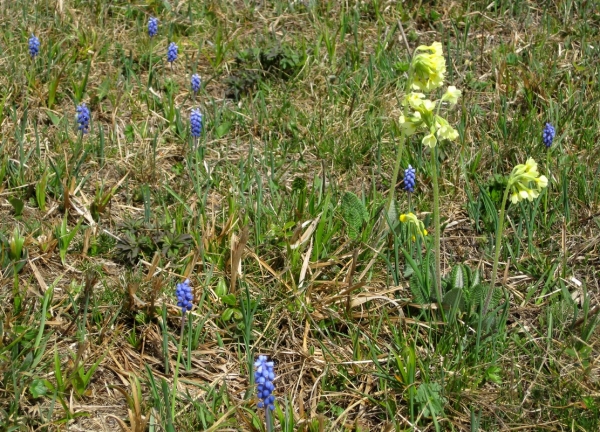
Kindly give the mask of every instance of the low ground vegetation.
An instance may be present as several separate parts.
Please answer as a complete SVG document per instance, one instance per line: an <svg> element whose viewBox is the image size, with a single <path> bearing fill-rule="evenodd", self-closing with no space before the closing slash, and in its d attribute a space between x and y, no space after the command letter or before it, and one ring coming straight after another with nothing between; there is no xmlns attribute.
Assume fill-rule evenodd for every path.
<svg viewBox="0 0 600 432"><path fill-rule="evenodd" d="M198 430L401 431L600 430L600 346L597 328L600 306L600 154L598 149L600 94L600 10L587 0L530 1L319 1L249 0L167 1L38 0L0 3L0 309L0 426L5 431L194 431ZM418 54L440 55L425 75L415 74ZM445 66L440 86L433 82L441 61ZM421 102L427 98L439 102L435 112ZM258 399L255 380L265 394Z"/></svg>

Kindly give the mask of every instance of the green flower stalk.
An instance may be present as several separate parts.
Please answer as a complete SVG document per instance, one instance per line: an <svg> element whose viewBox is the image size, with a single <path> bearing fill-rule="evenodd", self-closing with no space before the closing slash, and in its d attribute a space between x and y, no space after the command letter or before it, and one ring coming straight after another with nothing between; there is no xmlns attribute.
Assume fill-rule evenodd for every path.
<svg viewBox="0 0 600 432"><path fill-rule="evenodd" d="M408 113L400 118L401 127L405 134L411 135L421 130L426 134L422 140L422 144L431 148L431 158L433 191L434 235L435 271L436 292L438 301L442 300L441 275L441 251L440 246L441 242L439 193L438 170L437 143L441 140L455 141L458 137L458 132L449 125L448 121L439 115L441 106L447 103L452 106L456 104L461 95L461 91L454 86L450 86L439 100L433 101L425 98L423 93L411 93L406 96L403 102L405 110L409 109L413 112Z"/></svg>
<svg viewBox="0 0 600 432"><path fill-rule="evenodd" d="M398 175L403 147L406 137L421 131L425 133L421 143L431 148L432 178L433 190L435 262L436 270L436 292L438 301L442 300L441 273L441 267L439 199L437 144L440 140L454 141L459 137L458 132L449 125L448 121L439 115L442 105L455 105L461 95L461 91L450 85L440 99L434 101L426 98L425 94L417 92L412 92L406 95L403 102L403 113L399 119L401 134L396 163L393 174L388 207L390 211L393 204L394 190ZM441 43L435 42L430 46L419 46L411 62L406 89L430 92L437 89L443 85L446 71L446 66Z"/></svg>
<svg viewBox="0 0 600 432"><path fill-rule="evenodd" d="M175 417L175 410L177 389L179 368L181 358L185 323L186 323L186 312L190 311L193 307L193 294L189 279L187 279L183 282L177 284L175 293L178 301L177 306L181 308L182 313L180 329L180 334L178 346L177 359L174 376L171 404L171 412L170 421L172 422Z"/></svg>
<svg viewBox="0 0 600 432"><path fill-rule="evenodd" d="M496 280L501 245L501 241L503 230L506 204L510 194L511 203L515 204L525 199L531 201L539 196L539 194L543 188L547 187L548 183L546 176L539 174L537 163L530 157L525 164L520 164L514 167L508 179L507 185L504 193L501 205L497 231L495 241L495 252L490 287L485 299L482 311L483 317L487 313L492 298Z"/></svg>
<svg viewBox="0 0 600 432"><path fill-rule="evenodd" d="M434 90L442 85L445 76L446 66L441 43L435 42L430 46L418 46L412 59L408 74L408 78L405 89L406 92L412 89L427 91ZM404 113L400 118L400 122L402 129L402 133L399 140L397 158L392 177L392 181L388 205L389 210L392 205L394 197L394 190L399 174L402 152L406 137L416 132L416 130L412 125L421 121L420 114L414 114L410 118L407 112L407 106L404 104Z"/></svg>

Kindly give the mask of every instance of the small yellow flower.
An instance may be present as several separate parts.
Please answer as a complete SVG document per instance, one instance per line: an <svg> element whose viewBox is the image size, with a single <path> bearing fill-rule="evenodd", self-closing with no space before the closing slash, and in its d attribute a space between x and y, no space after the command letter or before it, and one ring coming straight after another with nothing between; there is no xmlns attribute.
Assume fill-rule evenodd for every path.
<svg viewBox="0 0 600 432"><path fill-rule="evenodd" d="M415 109L421 105L422 101L425 97L426 96L422 93L412 92L410 94L406 95L403 102L403 106L407 106L407 105L414 109Z"/></svg>
<svg viewBox="0 0 600 432"><path fill-rule="evenodd" d="M538 187L539 188L543 188L547 187L548 184L548 180L546 176L544 175L542 175L536 179L535 180Z"/></svg>
<svg viewBox="0 0 600 432"><path fill-rule="evenodd" d="M407 117L400 115L399 120L400 125L407 137L408 136L413 135L416 131L419 126L423 123L419 112L415 112Z"/></svg>
<svg viewBox="0 0 600 432"><path fill-rule="evenodd" d="M412 212L400 215L399 219L403 223L407 223L413 226L421 237L426 236L428 233L424 226L423 222L416 217ZM414 235L413 240L414 242Z"/></svg>
<svg viewBox="0 0 600 432"><path fill-rule="evenodd" d="M453 141L457 139L459 135L457 131L455 129L448 125L443 125L438 131L438 137L441 139L446 139L450 141Z"/></svg>
<svg viewBox="0 0 600 432"><path fill-rule="evenodd" d="M423 144L430 147L430 148L434 148L436 146L437 142L435 135L430 133L423 138L422 141Z"/></svg>
<svg viewBox="0 0 600 432"><path fill-rule="evenodd" d="M459 90L454 86L449 86L445 93L442 97L442 101L447 101L451 103L449 104L455 105L460 97L462 92Z"/></svg>

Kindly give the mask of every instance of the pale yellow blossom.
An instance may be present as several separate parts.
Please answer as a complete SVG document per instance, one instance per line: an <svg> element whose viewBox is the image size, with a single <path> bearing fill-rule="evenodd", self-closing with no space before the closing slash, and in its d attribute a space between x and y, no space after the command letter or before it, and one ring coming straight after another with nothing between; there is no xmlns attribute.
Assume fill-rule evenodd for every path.
<svg viewBox="0 0 600 432"><path fill-rule="evenodd" d="M461 90L458 89L454 86L449 86L448 88L442 97L442 101L448 101L450 104L455 105L460 97L462 93Z"/></svg>

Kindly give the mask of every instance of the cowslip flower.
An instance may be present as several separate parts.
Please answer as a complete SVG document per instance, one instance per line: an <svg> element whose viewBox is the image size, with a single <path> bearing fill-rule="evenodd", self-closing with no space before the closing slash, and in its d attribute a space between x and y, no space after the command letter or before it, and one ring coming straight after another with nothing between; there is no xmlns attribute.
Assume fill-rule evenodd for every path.
<svg viewBox="0 0 600 432"><path fill-rule="evenodd" d="M515 166L508 179L508 185L510 188L510 198L512 203L515 204L525 199L532 201L533 199L538 197L542 189L548 185L548 179L543 175L539 175L537 164L531 157L525 162L527 163Z"/></svg>
<svg viewBox="0 0 600 432"><path fill-rule="evenodd" d="M411 212L404 214L400 215L399 219L402 223L406 223L416 228L418 234L423 237L428 235L428 231L424 228L424 223L420 220Z"/></svg>
<svg viewBox="0 0 600 432"><path fill-rule="evenodd" d="M171 63L173 62L177 59L178 55L178 46L173 42L171 42L168 47L167 56L167 61Z"/></svg>
<svg viewBox="0 0 600 432"><path fill-rule="evenodd" d="M28 44L28 45L30 56L33 58L39 54L40 42L38 38L37 38L33 33L29 39Z"/></svg>
<svg viewBox="0 0 600 432"><path fill-rule="evenodd" d="M184 315L186 311L191 311L193 305L192 303L193 299L193 295L189 279L186 279L185 281L176 285L176 290L175 294L178 301L177 306L181 308Z"/></svg>
<svg viewBox="0 0 600 432"><path fill-rule="evenodd" d="M422 140L423 145L430 146L428 147L433 148L435 147L437 143L437 139L434 133L430 133L430 134L425 135Z"/></svg>
<svg viewBox="0 0 600 432"><path fill-rule="evenodd" d="M89 108L87 107L85 103L81 103L81 104L77 106L76 110L77 116L78 129L84 134L89 132L90 112Z"/></svg>
<svg viewBox="0 0 600 432"><path fill-rule="evenodd" d="M416 182L415 177L415 170L410 164L406 170L405 169L404 176L404 190L405 190L410 193L414 192Z"/></svg>
<svg viewBox="0 0 600 432"><path fill-rule="evenodd" d="M157 34L158 30L158 19L154 17L150 17L148 21L148 34L150 38L154 37Z"/></svg>
<svg viewBox="0 0 600 432"><path fill-rule="evenodd" d="M544 145L548 148L552 145L556 133L555 129L550 123L546 123L546 124L543 130L542 136Z"/></svg>
<svg viewBox="0 0 600 432"><path fill-rule="evenodd" d="M191 88L194 93L196 93L199 91L201 84L201 79L199 75L197 74L193 74L191 78Z"/></svg>
<svg viewBox="0 0 600 432"><path fill-rule="evenodd" d="M407 115L409 116L400 115L399 120L400 126L407 137L408 136L413 135L417 130L423 123L423 121L419 112L415 112L412 114Z"/></svg>
<svg viewBox="0 0 600 432"><path fill-rule="evenodd" d="M444 80L446 70L446 66L441 43L435 42L430 46L421 46L417 47L416 52L411 63L413 82L413 88L418 90L429 91L434 90L442 85Z"/></svg>
<svg viewBox="0 0 600 432"><path fill-rule="evenodd" d="M436 122L437 136L440 139L445 139L451 141L453 141L457 139L459 135L457 131L449 125L449 123L443 117L437 116L435 117Z"/></svg>
<svg viewBox="0 0 600 432"><path fill-rule="evenodd" d="M455 93L460 91L451 90L451 99L442 99L435 101L424 99L424 95L420 93L412 93L406 96L403 102L405 108L411 107L415 111L399 117L399 123L404 133L409 136L417 132L418 128L423 128L428 132L422 139L423 144L432 148L436 146L439 140L446 140L453 141L457 139L459 135L457 131L449 125L448 121L442 117L435 114L437 108L442 101L447 100L451 101L458 97Z"/></svg>
<svg viewBox="0 0 600 432"><path fill-rule="evenodd" d="M403 107L409 107L424 116L431 116L436 107L436 102L425 98L425 94L421 93L412 92L405 97L403 103Z"/></svg>
<svg viewBox="0 0 600 432"><path fill-rule="evenodd" d="M202 129L202 115L199 109L192 109L190 117L190 123L191 135L195 138L196 138L200 137Z"/></svg>
<svg viewBox="0 0 600 432"><path fill-rule="evenodd" d="M258 408L265 408L272 411L274 410L274 405L275 397L272 393L274 389L273 381L275 377L274 368L274 363L268 360L268 357L264 355L260 355L254 364L255 370L254 374L257 387L257 394L260 400L258 404Z"/></svg>
<svg viewBox="0 0 600 432"><path fill-rule="evenodd" d="M454 86L449 86L448 88L442 97L441 101L448 101L451 105L455 105L460 97L462 93L461 90L458 89Z"/></svg>

